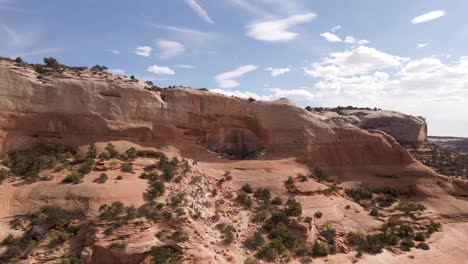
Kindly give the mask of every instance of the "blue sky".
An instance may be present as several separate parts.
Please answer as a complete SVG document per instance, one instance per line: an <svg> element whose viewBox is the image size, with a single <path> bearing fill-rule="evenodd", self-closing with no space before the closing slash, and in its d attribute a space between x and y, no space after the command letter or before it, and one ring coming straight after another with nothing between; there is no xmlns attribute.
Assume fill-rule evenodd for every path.
<svg viewBox="0 0 468 264"><path fill-rule="evenodd" d="M327 106L346 105L379 107L427 117L430 135L468 136L468 20L466 16L468 1L460 0L394 0L390 1L366 0L168 0L110 0L106 1L84 0L77 1L49 0L0 0L0 56L20 57L30 62L40 62L44 56L53 56L64 64L89 66L104 64L115 73L134 75L141 80L150 80L159 86L179 85L208 88L221 93L267 100L289 97L300 106Z"/></svg>

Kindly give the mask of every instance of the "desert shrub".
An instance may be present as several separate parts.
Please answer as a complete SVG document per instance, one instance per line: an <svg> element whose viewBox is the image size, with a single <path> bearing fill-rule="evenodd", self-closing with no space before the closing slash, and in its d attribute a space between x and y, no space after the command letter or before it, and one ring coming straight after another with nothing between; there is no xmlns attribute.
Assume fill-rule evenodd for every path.
<svg viewBox="0 0 468 264"><path fill-rule="evenodd" d="M244 246L252 250L256 250L263 246L265 244L265 240L263 236L260 232L255 232L255 233L247 237L245 241L244 242Z"/></svg>
<svg viewBox="0 0 468 264"><path fill-rule="evenodd" d="M423 242L426 240L426 237L423 232L419 232L415 234L414 239L414 240L418 241Z"/></svg>
<svg viewBox="0 0 468 264"><path fill-rule="evenodd" d="M436 232L442 231L441 230L441 225L440 223L436 223L431 221L427 229L427 233L430 235Z"/></svg>
<svg viewBox="0 0 468 264"><path fill-rule="evenodd" d="M330 252L330 251L329 247L327 243L316 242L313 247L312 250L312 255L316 257L323 257L327 256Z"/></svg>
<svg viewBox="0 0 468 264"><path fill-rule="evenodd" d="M321 211L317 211L316 213L315 211L314 217L318 219L320 219L322 216L323 215Z"/></svg>
<svg viewBox="0 0 468 264"><path fill-rule="evenodd" d="M87 158L81 166L79 167L78 172L83 175L89 174L92 170L94 164L94 160L90 158Z"/></svg>
<svg viewBox="0 0 468 264"><path fill-rule="evenodd" d="M294 185L294 180L290 175L287 180L286 179L285 184L287 187L290 186Z"/></svg>
<svg viewBox="0 0 468 264"><path fill-rule="evenodd" d="M271 202L271 204L276 205L277 205L277 206L282 204L282 199L279 197L275 197Z"/></svg>
<svg viewBox="0 0 468 264"><path fill-rule="evenodd" d="M123 180L123 177L120 175L116 177L116 180Z"/></svg>
<svg viewBox="0 0 468 264"><path fill-rule="evenodd" d="M99 154L98 158L103 161L105 160L109 160L110 158L109 154L107 153L102 153L100 154Z"/></svg>
<svg viewBox="0 0 468 264"><path fill-rule="evenodd" d="M288 222L288 217L284 211L283 210L279 210L272 213L272 216L265 221L263 225L263 226L266 230L270 231L277 227L277 226L281 224L284 225Z"/></svg>
<svg viewBox="0 0 468 264"><path fill-rule="evenodd" d="M259 209L255 214L253 218L253 221L258 223L262 223L270 216L270 212L268 210L264 209Z"/></svg>
<svg viewBox="0 0 468 264"><path fill-rule="evenodd" d="M115 201L117 202L113 202L109 207L107 204L102 205L99 209L99 218L102 220L106 220L113 221L117 220L125 213L126 209L124 205L124 204L119 201Z"/></svg>
<svg viewBox="0 0 468 264"><path fill-rule="evenodd" d="M126 156L128 159L133 161L134 160L137 158L137 152L135 148L133 147L129 148L126 152Z"/></svg>
<svg viewBox="0 0 468 264"><path fill-rule="evenodd" d="M308 216L306 218L305 216L304 222L310 225L311 223L312 225L312 219L313 221L312 217Z"/></svg>
<svg viewBox="0 0 468 264"><path fill-rule="evenodd" d="M271 207L270 206L271 193L269 189L257 189L253 195L261 205L261 207L267 208Z"/></svg>
<svg viewBox="0 0 468 264"><path fill-rule="evenodd" d="M249 184L247 183L248 184L244 184L241 189L243 191L246 193L249 193L247 194L253 193L253 190Z"/></svg>
<svg viewBox="0 0 468 264"><path fill-rule="evenodd" d="M319 182L328 181L326 182L331 182L333 181L332 177L330 177L328 173L324 171L320 168L315 168L313 172L313 175L315 179Z"/></svg>
<svg viewBox="0 0 468 264"><path fill-rule="evenodd" d="M87 159L96 159L97 157L97 150L95 145L93 144L92 144L88 147L87 156L86 154Z"/></svg>
<svg viewBox="0 0 468 264"><path fill-rule="evenodd" d="M382 207L388 207L392 205L394 203L398 201L399 194L399 190L387 188L380 191L381 194L375 199L375 200L381 208Z"/></svg>
<svg viewBox="0 0 468 264"><path fill-rule="evenodd" d="M69 233L65 232L61 232L57 234L52 236L48 244L48 247L51 248L55 248L62 244L66 241L70 239L72 235Z"/></svg>
<svg viewBox="0 0 468 264"><path fill-rule="evenodd" d="M411 202L401 202L397 205L396 209L407 213L415 211L423 211L426 209L424 205Z"/></svg>
<svg viewBox="0 0 468 264"><path fill-rule="evenodd" d="M181 243L185 242L189 240L189 237L187 233L181 229L177 229L170 237L174 242Z"/></svg>
<svg viewBox="0 0 468 264"><path fill-rule="evenodd" d="M108 69L106 66L102 65L96 65L90 68L92 69L90 70L95 71L104 71Z"/></svg>
<svg viewBox="0 0 468 264"><path fill-rule="evenodd" d="M346 189L345 192L346 194L352 198L353 198L354 201L358 203L362 201L360 200L371 200L372 198L372 192L371 192L366 189L360 188L357 188L353 189Z"/></svg>
<svg viewBox="0 0 468 264"><path fill-rule="evenodd" d="M50 57L51 58L44 58L43 61L46 66L53 69L54 70L56 70L63 66L54 58Z"/></svg>
<svg viewBox="0 0 468 264"><path fill-rule="evenodd" d="M399 230L399 236L403 238L412 238L414 233L414 231L412 227L408 225L402 224L404 225L400 225Z"/></svg>
<svg viewBox="0 0 468 264"><path fill-rule="evenodd" d="M23 62L22 58L21 57L17 57L14 61L18 64L22 64Z"/></svg>
<svg viewBox="0 0 468 264"><path fill-rule="evenodd" d="M294 235L286 230L283 226L278 225L278 226L269 232L269 238L272 239L278 239L286 248L291 249L291 250L295 248L298 242L298 238Z"/></svg>
<svg viewBox="0 0 468 264"><path fill-rule="evenodd" d="M375 217L379 216L379 213L377 209L376 208L372 208L371 212L370 210L370 215Z"/></svg>
<svg viewBox="0 0 468 264"><path fill-rule="evenodd" d="M287 250L280 239L272 239L270 243L262 247L257 254L257 258L268 260L266 261L274 262L277 258L279 256L286 253L288 251Z"/></svg>
<svg viewBox="0 0 468 264"><path fill-rule="evenodd" d="M405 238L401 241L400 246L400 248L404 251L410 251L412 247L415 247L415 243L409 238Z"/></svg>
<svg viewBox="0 0 468 264"><path fill-rule="evenodd" d="M238 191L236 200L242 205L244 206L248 209L252 209L254 202L251 196L250 196L245 192L241 190L239 191Z"/></svg>
<svg viewBox="0 0 468 264"><path fill-rule="evenodd" d="M76 171L71 171L67 176L67 177L62 180L62 183L77 184L79 184L83 178L83 175L80 173Z"/></svg>
<svg viewBox="0 0 468 264"><path fill-rule="evenodd" d="M256 259L252 257L247 258L244 262L244 264L259 264L259 261Z"/></svg>
<svg viewBox="0 0 468 264"><path fill-rule="evenodd" d="M303 175L299 175L298 178L301 182L307 182L308 180L307 176Z"/></svg>
<svg viewBox="0 0 468 264"><path fill-rule="evenodd" d="M302 215L302 208L301 204L294 199L295 198L290 198L286 203L287 208L286 209L286 214L289 216L293 216L298 217Z"/></svg>
<svg viewBox="0 0 468 264"><path fill-rule="evenodd" d="M152 247L150 253L153 259L153 263L158 264L176 264L181 263L183 257L181 252L171 247L166 247L163 246L159 247Z"/></svg>
<svg viewBox="0 0 468 264"><path fill-rule="evenodd" d="M164 194L165 190L164 182L159 180L156 180L151 182L148 190L147 191L148 198L151 200L153 200L157 197L161 196Z"/></svg>
<svg viewBox="0 0 468 264"><path fill-rule="evenodd" d="M222 229L222 235L224 244L229 245L233 243L235 239L235 233L234 235L235 229L232 225L228 225Z"/></svg>
<svg viewBox="0 0 468 264"><path fill-rule="evenodd" d="M421 243L418 243L417 248L424 250L429 250L430 248L428 244L423 242L419 242Z"/></svg>
<svg viewBox="0 0 468 264"><path fill-rule="evenodd" d="M133 164L131 163L123 163L121 167L121 171L124 172L128 173L132 173L134 172L133 169Z"/></svg>
<svg viewBox="0 0 468 264"><path fill-rule="evenodd" d="M0 184L2 184L2 183L8 176L9 175L8 170L4 169L0 169Z"/></svg>
<svg viewBox="0 0 468 264"><path fill-rule="evenodd" d="M152 201L148 203L143 205L139 208L137 213L138 215L146 218L150 220L156 221L161 219L162 217L162 210L164 206L162 203L154 202L156 201Z"/></svg>
<svg viewBox="0 0 468 264"><path fill-rule="evenodd" d="M97 183L104 184L108 179L108 178L107 174L103 173L101 173L99 177L98 179L97 177Z"/></svg>
<svg viewBox="0 0 468 264"><path fill-rule="evenodd" d="M171 197L170 203L172 207L176 207L182 204L185 200L185 193L179 193L176 195Z"/></svg>
<svg viewBox="0 0 468 264"><path fill-rule="evenodd" d="M105 147L106 152L107 151L110 158L115 158L119 157L120 154L119 153L115 146L111 143L107 143L109 144Z"/></svg>

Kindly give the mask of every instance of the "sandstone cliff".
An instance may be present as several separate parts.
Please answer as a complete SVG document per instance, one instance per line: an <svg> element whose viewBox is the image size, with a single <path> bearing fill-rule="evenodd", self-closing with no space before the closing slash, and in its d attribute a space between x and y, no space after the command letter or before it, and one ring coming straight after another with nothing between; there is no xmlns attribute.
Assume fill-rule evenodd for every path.
<svg viewBox="0 0 468 264"><path fill-rule="evenodd" d="M346 123L350 123L363 129L370 130L380 130L392 136L401 144L419 144L427 141L427 123L423 117L412 116L393 111L379 110L373 110L360 109L356 110L348 110L326 111L316 112L337 122Z"/></svg>

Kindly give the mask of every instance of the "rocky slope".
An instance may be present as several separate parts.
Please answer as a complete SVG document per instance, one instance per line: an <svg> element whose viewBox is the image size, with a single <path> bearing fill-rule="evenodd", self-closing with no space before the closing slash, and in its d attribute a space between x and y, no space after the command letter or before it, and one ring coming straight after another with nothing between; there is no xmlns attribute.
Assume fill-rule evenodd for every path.
<svg viewBox="0 0 468 264"><path fill-rule="evenodd" d="M389 111L377 109L337 109L317 111L315 112L340 123L349 123L369 131L376 130L382 131L392 136L401 144L419 144L427 141L427 123L423 117L417 117L393 111Z"/></svg>
<svg viewBox="0 0 468 264"><path fill-rule="evenodd" d="M268 189L272 198L278 196L284 201L293 198L302 204L302 217L292 216L282 223L287 233L299 237L303 248L310 248L318 241L330 244L336 254L313 262L352 263L358 250L350 245L346 234L353 232L377 233L385 222L398 229L404 222L423 233L434 220L450 227L451 232L466 232L468 186L465 181L444 177L419 163L391 136L382 131L367 131L345 122L339 122L325 115L304 110L285 99L272 102L257 102L186 88L179 88L151 91L142 84L125 77L114 76L101 71L79 70L54 71L40 75L31 68L0 60L0 153L5 154L20 150L29 150L43 142L60 142L79 151L74 157L42 170L39 175L51 180L30 183L10 174L0 186L0 240L11 234L15 236L28 235L28 228L45 228L29 218L18 220L22 225L12 225L12 220L40 210L46 205L81 211L87 220L75 220L80 226L74 237L51 253L47 248L46 239L24 256L24 263L55 263L65 256L81 258L85 263L151 263L150 248L163 246L182 251L185 263L242 263L255 256L258 250L247 249L242 242L255 231L264 232L261 222L254 221L263 207L258 197L254 197L252 208L246 208L247 198L241 193L232 194L248 183L254 190ZM132 161L133 170L125 172L126 157L91 159L92 169L75 185L61 183L67 176L79 170L88 146L95 143L98 153L105 153L108 142L114 144L121 154L133 146L140 156ZM116 201L146 211L156 202L166 205L165 217L156 219L138 214L131 218L117 214L112 221L100 218L102 206ZM180 161L175 173L180 179L166 181L166 191L154 200L148 200L148 186L156 183L154 178L140 174L147 173L165 174L159 152ZM466 236L448 239L437 234L426 241L433 247L428 253L419 249L414 263L427 263L428 256L435 256L466 241ZM395 199L391 207L379 206L389 189L399 192L398 201L405 205L409 202L422 204L426 209L406 212L398 211ZM364 256L362 261L369 263L392 263L413 254L393 249L382 254ZM311 253L300 256L298 248L282 251L276 262L280 263L289 257L293 263L305 260ZM364 202L353 199L347 189L365 187L376 192ZM229 232L225 225L233 225L236 240L231 244L224 243ZM173 233L182 230L190 239L176 242ZM462 250L447 256L451 261L466 256L468 252ZM259 156L262 160L231 161L226 158ZM104 169L109 179L104 185L95 182ZM273 212L282 212L283 205L274 205L264 218L269 218ZM331 224L334 231L333 243L326 238ZM0 255L11 248L5 243L0 248ZM368 215L372 208L381 212L376 216ZM184 199L173 206L181 192ZM304 222L306 216L312 217L313 222ZM323 217L313 216L322 211ZM169 212L174 217L167 219Z"/></svg>

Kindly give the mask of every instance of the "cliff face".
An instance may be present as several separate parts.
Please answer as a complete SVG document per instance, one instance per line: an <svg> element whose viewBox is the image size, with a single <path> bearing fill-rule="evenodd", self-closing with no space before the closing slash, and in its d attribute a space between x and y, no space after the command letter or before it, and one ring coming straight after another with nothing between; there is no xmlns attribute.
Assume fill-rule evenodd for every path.
<svg viewBox="0 0 468 264"><path fill-rule="evenodd" d="M265 150L268 158L297 157L315 165L338 166L380 164L406 164L413 161L409 154L404 150L390 137L382 133L372 133L349 126L342 126L321 116L306 111L285 100L280 100L273 102L252 102L236 98L232 98L209 92L181 88L164 90L160 92L151 92L141 88L138 83L104 73L94 73L86 71L79 74L67 71L38 79L34 70L20 67L8 62L0 62L0 90L2 94L0 104L1 153L30 147L41 140L59 140L73 145L86 144L93 141L117 139L137 141L141 144L150 146L171 145L178 147L185 155L202 152L205 147L210 150L232 154L242 154Z"/></svg>
<svg viewBox="0 0 468 264"><path fill-rule="evenodd" d="M417 144L427 141L427 123L423 117L416 117L393 111L379 110L374 111L359 109L357 110L323 111L317 113L333 120L339 123L349 123L369 131L376 130L382 131L392 136L401 144Z"/></svg>

